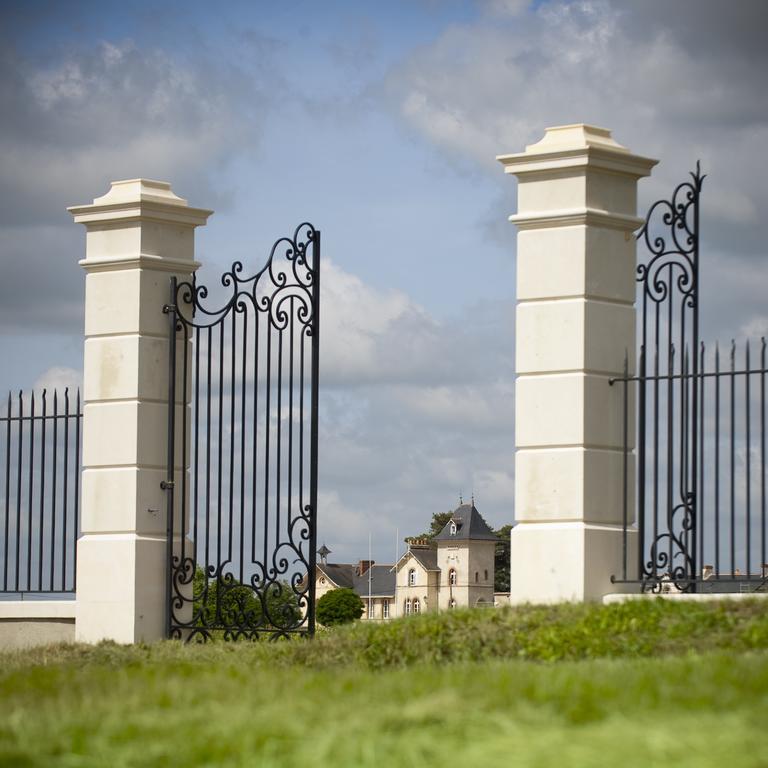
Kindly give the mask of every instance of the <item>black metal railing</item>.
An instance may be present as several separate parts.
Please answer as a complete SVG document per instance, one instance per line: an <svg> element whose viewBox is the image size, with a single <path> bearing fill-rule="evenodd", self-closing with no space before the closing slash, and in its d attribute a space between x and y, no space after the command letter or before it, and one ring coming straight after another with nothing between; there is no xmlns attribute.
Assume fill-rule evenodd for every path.
<svg viewBox="0 0 768 768"><path fill-rule="evenodd" d="M676 366L674 348L670 351L669 368L662 374L656 359L649 365L641 348L638 370L652 373L613 379L624 386L625 409L635 396L642 406L637 414L637 431L641 436L638 448L638 480L635 489L626 482L624 504L624 559L620 581L639 581L649 591L762 591L768 584L768 522L766 514L766 341L761 338L756 356L749 340L739 349L734 341L724 355L718 345L708 351L702 342L697 358L697 372L693 373L689 354ZM696 494L693 490L691 457L693 434L697 439ZM637 563L630 562L628 536L638 536ZM624 422L624 456L631 456L631 426ZM695 391L698 406L695 412L689 407ZM633 501L636 508L636 527L631 526ZM689 420L698 420L698 427L694 432Z"/></svg>
<svg viewBox="0 0 768 768"><path fill-rule="evenodd" d="M0 419L0 467L4 467L0 496L2 511L0 523L0 593L62 593L75 591L76 542L79 530L80 459L82 414L79 389L73 399L66 388L63 393L43 391L26 397L20 391L16 397L9 394Z"/></svg>

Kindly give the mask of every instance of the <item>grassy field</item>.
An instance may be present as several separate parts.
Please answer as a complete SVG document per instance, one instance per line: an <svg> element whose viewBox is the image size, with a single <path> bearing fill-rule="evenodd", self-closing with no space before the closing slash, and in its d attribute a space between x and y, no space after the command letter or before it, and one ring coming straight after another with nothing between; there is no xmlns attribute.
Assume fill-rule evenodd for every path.
<svg viewBox="0 0 768 768"><path fill-rule="evenodd" d="M606 607L579 606L425 615L381 626L358 626L321 634L314 642L191 646L163 643L148 647L62 646L0 656L0 764L18 766L316 766L600 766L768 766L768 604L760 602L685 604L657 601Z"/></svg>

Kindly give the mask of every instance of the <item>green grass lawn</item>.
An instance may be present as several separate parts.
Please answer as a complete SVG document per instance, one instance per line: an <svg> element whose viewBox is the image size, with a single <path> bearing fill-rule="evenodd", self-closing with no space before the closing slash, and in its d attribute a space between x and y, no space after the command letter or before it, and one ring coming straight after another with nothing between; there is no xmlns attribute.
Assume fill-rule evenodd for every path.
<svg viewBox="0 0 768 768"><path fill-rule="evenodd" d="M361 625L319 635L313 642L188 646L171 643L124 648L106 644L94 648L62 646L0 656L0 764L18 766L421 766L696 766L768 766L768 602L677 604L659 601L605 607L575 606L425 615L378 626Z"/></svg>

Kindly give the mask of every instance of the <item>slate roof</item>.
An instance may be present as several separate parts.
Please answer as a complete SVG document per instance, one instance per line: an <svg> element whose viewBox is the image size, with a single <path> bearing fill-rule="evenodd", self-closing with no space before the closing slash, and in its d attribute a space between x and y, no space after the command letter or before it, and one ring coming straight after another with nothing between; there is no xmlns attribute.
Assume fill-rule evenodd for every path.
<svg viewBox="0 0 768 768"><path fill-rule="evenodd" d="M437 550L430 548L410 548L410 554L420 562L425 569L433 571L439 570L437 563Z"/></svg>
<svg viewBox="0 0 768 768"><path fill-rule="evenodd" d="M473 504L462 504L452 514L452 518L438 535L434 537L435 541L472 540L497 540L496 536L479 513ZM457 529L455 534L450 533L451 522L455 522Z"/></svg>
<svg viewBox="0 0 768 768"><path fill-rule="evenodd" d="M326 563L317 565L317 568L339 587L350 588L362 597L368 596L369 576L367 570L361 577L358 573L358 564L338 564ZM395 575L391 565L373 565L371 569L371 597L393 597L395 593Z"/></svg>

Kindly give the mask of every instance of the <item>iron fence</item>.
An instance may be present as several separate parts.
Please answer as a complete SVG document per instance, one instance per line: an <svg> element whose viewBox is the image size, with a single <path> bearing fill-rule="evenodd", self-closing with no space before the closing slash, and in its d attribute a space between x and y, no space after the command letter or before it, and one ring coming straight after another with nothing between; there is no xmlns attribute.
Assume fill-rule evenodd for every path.
<svg viewBox="0 0 768 768"><path fill-rule="evenodd" d="M670 198L654 202L637 237L645 247L637 268L640 345L636 373L632 373L627 356L623 376L611 379L611 384L623 383L623 440L624 474L622 570L613 581L639 582L650 591L750 591L765 588L768 571L766 552L766 514L765 409L766 343L760 342L759 361L753 360L751 342L745 341L741 357L734 342L725 361L718 346L708 351L699 338L700 281L699 206L704 177L698 165L688 180L678 185ZM637 437L637 466L636 481L630 472L635 433ZM630 538L637 534L637 557L631 554Z"/></svg>
<svg viewBox="0 0 768 768"><path fill-rule="evenodd" d="M0 496L3 506L0 551L0 581L3 593L66 593L75 591L76 543L79 530L80 460L82 415L79 389L73 399L66 388L61 396L57 391L14 395L9 393L4 410L0 417L0 467L4 467Z"/></svg>
<svg viewBox="0 0 768 768"><path fill-rule="evenodd" d="M638 481L635 489L625 482L623 567L620 581L639 580L649 591L762 591L768 584L768 549L766 503L766 341L761 338L756 356L749 340L738 346L734 341L723 355L718 344L709 351L702 342L698 352L696 373L692 372L691 356L686 354L677 366L674 347L670 351L667 369L661 374L658 360L647 361L645 349L640 349L639 375L613 379L625 386L625 413L635 390L640 407L637 414L638 452ZM633 535L632 508L636 506L637 564L631 561L628 537ZM624 420L624 457L631 456L631 424ZM696 393L697 411L689 407ZM692 430L691 419L698 420L698 429ZM696 439L696 464L691 463Z"/></svg>

